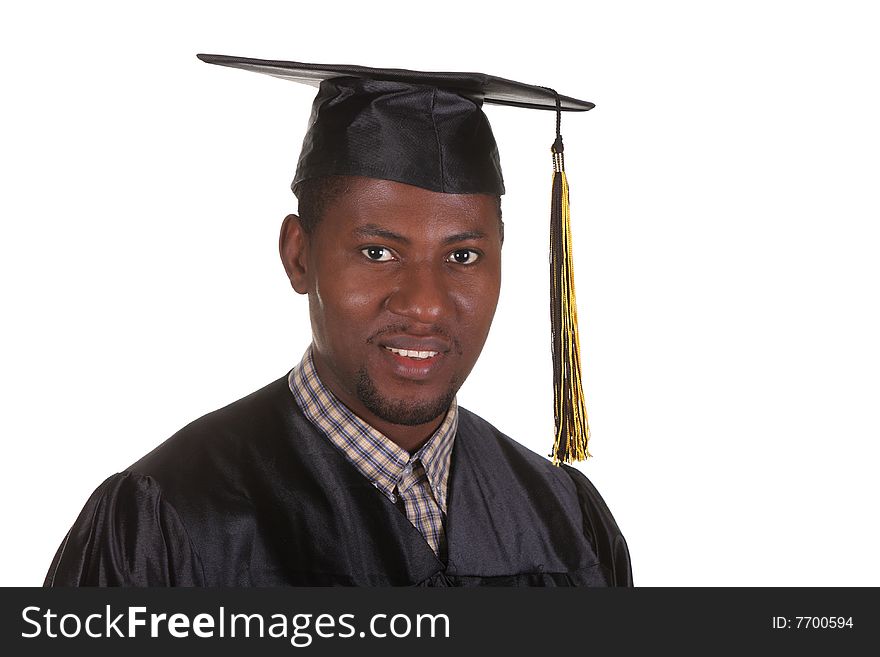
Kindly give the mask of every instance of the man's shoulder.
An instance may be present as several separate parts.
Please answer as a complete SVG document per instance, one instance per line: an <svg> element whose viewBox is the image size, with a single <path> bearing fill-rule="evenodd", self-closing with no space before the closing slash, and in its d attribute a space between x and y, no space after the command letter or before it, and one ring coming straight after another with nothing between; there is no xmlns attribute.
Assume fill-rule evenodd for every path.
<svg viewBox="0 0 880 657"><path fill-rule="evenodd" d="M203 435L206 431L212 435L248 434L258 432L262 423L278 419L287 414L294 404L294 400L287 383L286 375L241 398L202 416L180 429L174 436Z"/></svg>
<svg viewBox="0 0 880 657"><path fill-rule="evenodd" d="M503 508L505 516L513 517L526 507L535 511L529 518L543 518L554 530L547 529L548 541L558 540L560 527L573 527L587 539L591 549L602 566L606 582L615 586L632 585L632 574L626 542L604 500L590 480L576 468L563 464L556 466L550 460L535 453L503 433L481 417L461 408L457 441L462 437L460 458L467 461L466 468L474 472L473 478L479 481L479 493L491 495L496 508ZM575 540L570 533L565 542Z"/></svg>
<svg viewBox="0 0 880 657"><path fill-rule="evenodd" d="M479 434L482 439L474 442L472 447L477 450L487 452L495 452L495 454L486 453L480 459L490 459L494 457L500 457L521 467L530 469L549 477L555 478L560 476L566 477L565 473L546 458L536 453L504 433L489 422L475 413L459 406L459 428L460 432Z"/></svg>
<svg viewBox="0 0 880 657"><path fill-rule="evenodd" d="M607 513L607 506L598 491L586 475L576 468L566 464L555 465L549 459L534 452L501 431L480 416L461 407L459 425L467 444L467 448L470 458L494 470L504 467L510 469L507 474L515 475L517 479L540 479L566 498L575 502L581 508L598 508ZM468 434L472 434L479 439L467 441Z"/></svg>
<svg viewBox="0 0 880 657"><path fill-rule="evenodd" d="M239 461L243 466L271 447L280 434L289 433L291 417L296 406L285 376L242 398L202 416L186 425L150 452L129 467L127 471L157 479L163 485L197 475L202 478L220 469L223 464Z"/></svg>

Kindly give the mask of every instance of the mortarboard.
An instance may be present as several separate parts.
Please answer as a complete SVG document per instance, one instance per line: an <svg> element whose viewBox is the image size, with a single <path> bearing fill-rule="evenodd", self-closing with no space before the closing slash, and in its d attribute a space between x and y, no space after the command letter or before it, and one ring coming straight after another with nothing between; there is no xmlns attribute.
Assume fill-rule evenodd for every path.
<svg viewBox="0 0 880 657"><path fill-rule="evenodd" d="M497 146L482 103L556 111L556 138L552 146L553 172L550 232L551 302L555 435L552 457L555 464L588 458L589 427L582 388L571 244L570 218L561 133L561 112L591 110L595 104L557 94L554 90L479 73L426 72L347 65L329 65L200 54L201 61L275 76L318 88L292 187L295 194L303 180L332 175L351 175L391 180L445 193L478 193L502 195L504 187Z"/></svg>

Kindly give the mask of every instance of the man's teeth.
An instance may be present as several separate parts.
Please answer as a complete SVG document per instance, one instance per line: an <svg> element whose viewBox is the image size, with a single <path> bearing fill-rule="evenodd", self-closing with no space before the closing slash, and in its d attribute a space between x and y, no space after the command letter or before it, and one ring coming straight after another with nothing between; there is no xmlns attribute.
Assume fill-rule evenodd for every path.
<svg viewBox="0 0 880 657"><path fill-rule="evenodd" d="M389 347L384 347L393 353L415 359L426 359L437 355L438 351L419 351L393 348Z"/></svg>

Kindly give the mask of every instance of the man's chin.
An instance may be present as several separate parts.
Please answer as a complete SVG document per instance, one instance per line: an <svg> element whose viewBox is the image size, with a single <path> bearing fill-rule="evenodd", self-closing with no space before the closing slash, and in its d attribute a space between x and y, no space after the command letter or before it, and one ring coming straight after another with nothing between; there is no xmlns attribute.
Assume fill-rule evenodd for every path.
<svg viewBox="0 0 880 657"><path fill-rule="evenodd" d="M373 380L364 369L358 372L357 385L357 394L359 399L370 412L385 421L394 424L406 426L415 426L429 423L444 415L448 410L454 398L458 388L454 381L442 393L426 398L395 398L391 394L380 391ZM413 394L411 389L408 393Z"/></svg>

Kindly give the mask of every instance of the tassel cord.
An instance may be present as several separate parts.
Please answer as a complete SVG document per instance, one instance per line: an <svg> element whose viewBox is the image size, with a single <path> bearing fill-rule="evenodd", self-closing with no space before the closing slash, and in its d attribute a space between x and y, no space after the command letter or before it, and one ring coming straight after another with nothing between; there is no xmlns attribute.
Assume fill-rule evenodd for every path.
<svg viewBox="0 0 880 657"><path fill-rule="evenodd" d="M552 148L554 170L552 188L550 239L551 293L551 323L553 366L555 439L552 456L554 464L583 460L591 455L587 448L590 434L582 383L577 312L573 268L573 257L568 182L564 169L564 159L561 132L561 111L559 98L557 94L557 136Z"/></svg>

